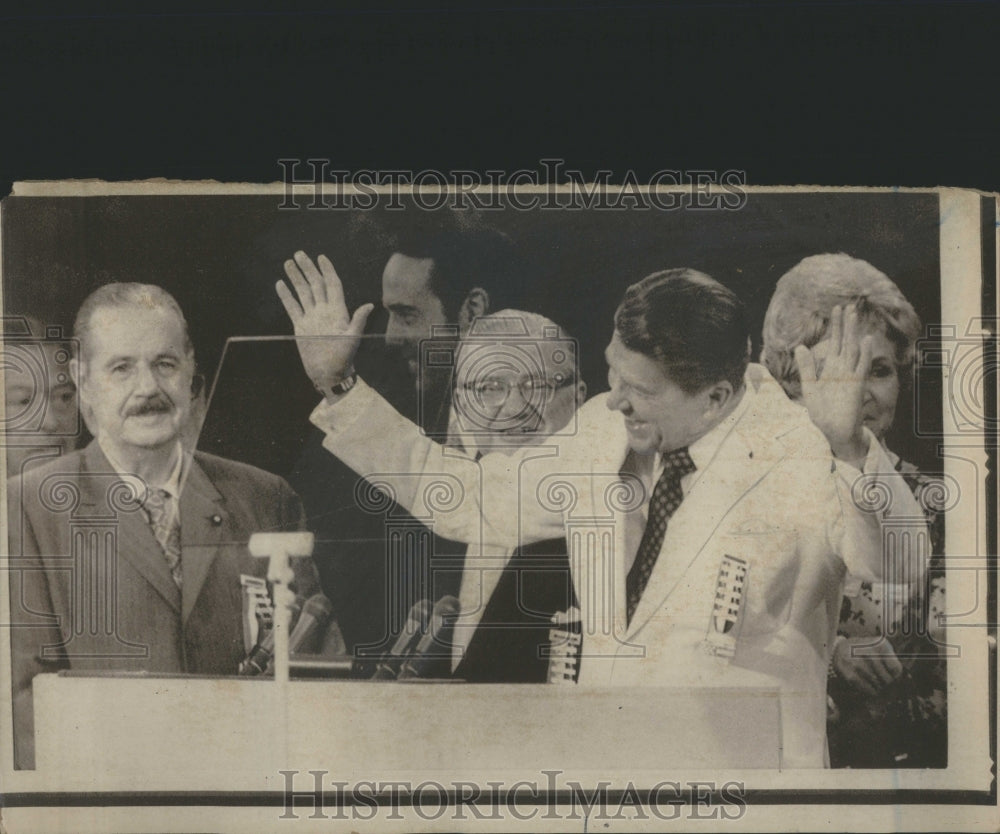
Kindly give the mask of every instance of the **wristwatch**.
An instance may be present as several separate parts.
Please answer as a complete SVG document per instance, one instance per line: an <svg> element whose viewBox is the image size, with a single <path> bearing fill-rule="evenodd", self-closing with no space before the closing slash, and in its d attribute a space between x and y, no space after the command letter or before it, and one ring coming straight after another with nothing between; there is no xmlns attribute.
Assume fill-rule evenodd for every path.
<svg viewBox="0 0 1000 834"><path fill-rule="evenodd" d="M314 385L317 391L327 398L340 396L350 391L356 384L358 380L358 376L357 372L352 370L350 374L336 383L331 385Z"/></svg>

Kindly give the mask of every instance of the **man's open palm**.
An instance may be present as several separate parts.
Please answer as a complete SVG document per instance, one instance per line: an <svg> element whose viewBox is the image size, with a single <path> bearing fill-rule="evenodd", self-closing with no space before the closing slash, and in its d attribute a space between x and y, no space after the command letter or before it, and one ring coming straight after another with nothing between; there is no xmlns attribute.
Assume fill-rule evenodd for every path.
<svg viewBox="0 0 1000 834"><path fill-rule="evenodd" d="M342 284L330 260L324 255L319 255L315 263L301 250L284 263L285 272L295 292L283 281L277 281L276 291L293 325L297 345L306 373L318 388L339 382L351 373L355 356L369 316L375 307L372 303L364 304L350 317L345 303Z"/></svg>

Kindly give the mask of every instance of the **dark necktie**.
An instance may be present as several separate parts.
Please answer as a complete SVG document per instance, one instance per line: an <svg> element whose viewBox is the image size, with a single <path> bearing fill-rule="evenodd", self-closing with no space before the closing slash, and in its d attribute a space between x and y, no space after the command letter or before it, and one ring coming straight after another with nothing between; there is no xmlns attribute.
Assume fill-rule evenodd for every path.
<svg viewBox="0 0 1000 834"><path fill-rule="evenodd" d="M627 616L629 623L647 584L661 549L669 520L683 501L681 479L696 469L686 447L663 454L663 471L655 487L649 503L647 520L637 554L627 577Z"/></svg>
<svg viewBox="0 0 1000 834"><path fill-rule="evenodd" d="M179 589L182 585L181 558L180 523L177 514L173 514L172 521L169 502L172 498L166 490L150 487L144 504L152 530L163 551L172 576Z"/></svg>

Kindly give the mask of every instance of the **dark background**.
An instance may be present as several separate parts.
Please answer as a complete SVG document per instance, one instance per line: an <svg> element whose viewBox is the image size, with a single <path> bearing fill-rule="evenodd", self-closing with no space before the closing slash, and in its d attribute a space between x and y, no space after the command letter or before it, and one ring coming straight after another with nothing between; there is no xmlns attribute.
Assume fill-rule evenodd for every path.
<svg viewBox="0 0 1000 834"><path fill-rule="evenodd" d="M158 177L269 181L279 178L278 157L331 158L340 168L475 169L532 167L544 156L559 156L580 170L743 169L755 184L958 186L1000 190L1000 167L996 163L996 43L1000 10L994 2L847 2L807 0L649 3L565 2L532 9L525 3L468 7L444 0L400 10L390 1L345 4L285 3L279 13L261 3L152 5L137 13L135 3L76 3L72 13L46 2L0 12L0 193L14 180L93 177L120 179Z"/></svg>

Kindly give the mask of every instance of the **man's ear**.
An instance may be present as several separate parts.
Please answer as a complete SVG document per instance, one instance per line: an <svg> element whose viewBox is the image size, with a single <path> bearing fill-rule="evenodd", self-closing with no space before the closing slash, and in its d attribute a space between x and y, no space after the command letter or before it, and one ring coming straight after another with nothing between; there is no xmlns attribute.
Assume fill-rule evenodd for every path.
<svg viewBox="0 0 1000 834"><path fill-rule="evenodd" d="M732 402L732 398L735 394L732 384L728 381L722 380L707 388L705 392L706 402L706 416L713 417L718 415L724 411L728 404Z"/></svg>
<svg viewBox="0 0 1000 834"><path fill-rule="evenodd" d="M96 436L96 426L92 418L92 412L88 400L88 393L85 389L86 366L77 358L73 356L69 363L69 370L71 379L76 387L76 394L78 399L80 414L87 429L92 435Z"/></svg>
<svg viewBox="0 0 1000 834"><path fill-rule="evenodd" d="M491 309L489 293L485 290L477 287L469 291L458 311L457 323L461 332L467 331L474 319L489 314Z"/></svg>
<svg viewBox="0 0 1000 834"><path fill-rule="evenodd" d="M191 386L192 401L200 398L205 391L205 387L206 381L204 375L196 372L192 377Z"/></svg>

